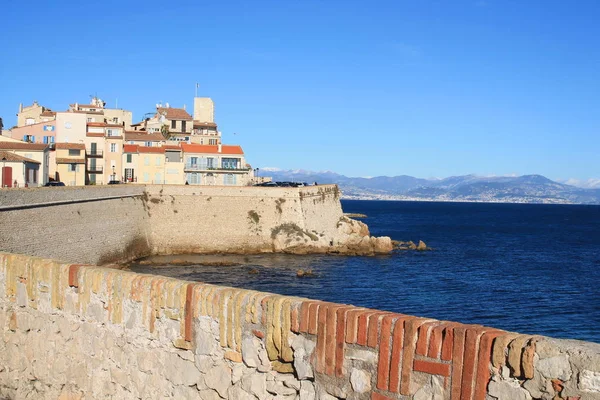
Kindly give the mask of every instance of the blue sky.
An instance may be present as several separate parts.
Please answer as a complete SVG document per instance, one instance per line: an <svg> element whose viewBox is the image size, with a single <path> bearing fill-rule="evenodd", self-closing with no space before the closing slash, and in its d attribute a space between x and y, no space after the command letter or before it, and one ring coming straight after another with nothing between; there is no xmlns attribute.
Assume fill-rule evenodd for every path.
<svg viewBox="0 0 600 400"><path fill-rule="evenodd" d="M71 102L87 102L92 94L132 111L137 122L160 101L176 106L192 106L195 83L200 82L200 95L212 97L216 103L216 118L226 143L241 143L252 166L333 171L351 176L410 175L421 177L441 177L472 173L484 175L526 174L539 173L554 179L600 179L600 15L600 2L482 0L464 1L336 1L185 1L169 2L105 1L101 3L28 1L27 9L15 2L3 9L0 25L0 115L10 127L16 122L17 104L37 101L55 110L63 110Z"/></svg>

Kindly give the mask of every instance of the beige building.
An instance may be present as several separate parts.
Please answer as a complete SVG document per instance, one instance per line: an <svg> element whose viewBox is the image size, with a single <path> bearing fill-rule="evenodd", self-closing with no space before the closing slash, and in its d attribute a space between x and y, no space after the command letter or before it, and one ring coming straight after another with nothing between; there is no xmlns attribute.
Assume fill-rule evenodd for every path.
<svg viewBox="0 0 600 400"><path fill-rule="evenodd" d="M0 187L33 187L43 185L43 179L40 173L40 162L19 155L9 151L0 150Z"/></svg>
<svg viewBox="0 0 600 400"><path fill-rule="evenodd" d="M212 99L208 97L194 97L194 104L193 117L194 121L203 122L214 122L214 103Z"/></svg>
<svg viewBox="0 0 600 400"><path fill-rule="evenodd" d="M190 144L182 143L185 178L188 184L193 185L211 185L244 186L251 184L252 174L252 168L246 163L243 151L241 147L236 145L218 145L214 146L208 145Z"/></svg>
<svg viewBox="0 0 600 400"><path fill-rule="evenodd" d="M86 113L86 122L102 122L114 125L118 125L127 129L131 129L132 119L132 115L131 111L114 108L115 109L106 108L106 102L97 97L92 97L90 104L81 104L77 103L69 105L69 111L77 113Z"/></svg>
<svg viewBox="0 0 600 400"><path fill-rule="evenodd" d="M156 147L164 145L166 141L165 137L159 132L128 131L125 131L124 136L124 143L128 144L132 144L149 147Z"/></svg>
<svg viewBox="0 0 600 400"><path fill-rule="evenodd" d="M17 114L17 127L20 127L28 125L32 125L37 123L50 121L55 119L55 114L53 111L46 107L40 105L35 100L31 106L26 106L24 107L21 103L19 106L19 111Z"/></svg>
<svg viewBox="0 0 600 400"><path fill-rule="evenodd" d="M193 128L192 135L190 138L190 142L192 143L204 145L217 145L222 144L221 139L221 132L217 128L217 124L213 122L203 122L193 121Z"/></svg>
<svg viewBox="0 0 600 400"><path fill-rule="evenodd" d="M160 184L183 184L183 163L181 160L181 149L177 146L151 147L125 144L123 154L123 165L124 169L123 174L127 182L147 184L149 183Z"/></svg>
<svg viewBox="0 0 600 400"><path fill-rule="evenodd" d="M56 159L56 179L63 182L68 186L81 186L85 185L86 178L85 169L86 162L85 159L85 147L84 143L55 143Z"/></svg>
<svg viewBox="0 0 600 400"><path fill-rule="evenodd" d="M84 141L85 145L87 159L86 162L86 184L106 184L112 180L124 180L121 174L122 168L123 140L123 126L117 124L113 124L93 122L88 122L86 137Z"/></svg>
<svg viewBox="0 0 600 400"><path fill-rule="evenodd" d="M28 179L32 186L43 185L49 181L50 161L50 153L48 145L37 143L28 143L9 138L0 135L0 151L4 151L12 153L27 159L39 163L36 181L34 185L33 176L28 176L24 183Z"/></svg>

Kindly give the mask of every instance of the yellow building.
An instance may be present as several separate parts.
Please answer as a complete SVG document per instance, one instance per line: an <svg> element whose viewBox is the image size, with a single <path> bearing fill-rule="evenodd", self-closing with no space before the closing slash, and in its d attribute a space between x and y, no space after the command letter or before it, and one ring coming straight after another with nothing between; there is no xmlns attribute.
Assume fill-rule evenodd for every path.
<svg viewBox="0 0 600 400"><path fill-rule="evenodd" d="M86 175L85 167L86 163L85 158L85 144L81 143L55 143L56 159L56 178L64 183L68 186L81 186L85 185Z"/></svg>
<svg viewBox="0 0 600 400"><path fill-rule="evenodd" d="M126 144L123 151L123 165L124 169L123 174L127 182L147 184L149 183L158 184L183 184L183 163L181 160L181 148L176 146L151 147Z"/></svg>
<svg viewBox="0 0 600 400"><path fill-rule="evenodd" d="M237 145L215 145L217 146L181 143L183 153L184 169L186 182L191 185L215 185L238 186L245 186L251 183L252 175L252 170L250 166L246 164L243 151L241 147Z"/></svg>

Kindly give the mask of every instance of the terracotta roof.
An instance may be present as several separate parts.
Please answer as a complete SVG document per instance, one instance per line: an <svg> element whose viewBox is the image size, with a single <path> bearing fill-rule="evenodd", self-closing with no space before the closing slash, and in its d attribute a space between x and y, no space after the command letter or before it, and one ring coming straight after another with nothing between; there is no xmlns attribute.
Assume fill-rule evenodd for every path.
<svg viewBox="0 0 600 400"><path fill-rule="evenodd" d="M95 114L102 115L105 113L102 111L90 111L76 110L72 110L68 112L78 113L89 114Z"/></svg>
<svg viewBox="0 0 600 400"><path fill-rule="evenodd" d="M193 128L202 127L212 127L216 128L217 126L217 124L213 122L204 122L194 121L193 126L195 127Z"/></svg>
<svg viewBox="0 0 600 400"><path fill-rule="evenodd" d="M142 146L138 146L138 152L141 153L157 153L157 154L166 152L164 151L166 150L162 147L154 147Z"/></svg>
<svg viewBox="0 0 600 400"><path fill-rule="evenodd" d="M103 122L87 122L86 126L99 127L103 127L107 126L107 124Z"/></svg>
<svg viewBox="0 0 600 400"><path fill-rule="evenodd" d="M48 148L48 145L39 143L16 142L0 141L0 149L7 150L25 150L38 151L42 151Z"/></svg>
<svg viewBox="0 0 600 400"><path fill-rule="evenodd" d="M87 132L86 135L88 137L104 137L104 133Z"/></svg>
<svg viewBox="0 0 600 400"><path fill-rule="evenodd" d="M128 141L165 141L164 136L159 132L148 133L137 131L125 131L125 140Z"/></svg>
<svg viewBox="0 0 600 400"><path fill-rule="evenodd" d="M42 116L56 116L56 112L54 112L50 110L47 110L43 112L39 115Z"/></svg>
<svg viewBox="0 0 600 400"><path fill-rule="evenodd" d="M5 151L0 151L0 161L13 162L28 162L32 163L41 164L41 163L35 160L21 156L11 152Z"/></svg>
<svg viewBox="0 0 600 400"><path fill-rule="evenodd" d="M55 146L56 149L74 149L85 150L85 144L81 143L56 143Z"/></svg>
<svg viewBox="0 0 600 400"><path fill-rule="evenodd" d="M181 147L176 145L165 145L162 147L166 150L175 151L182 151Z"/></svg>
<svg viewBox="0 0 600 400"><path fill-rule="evenodd" d="M166 119L171 120L193 120L192 116L191 115L187 113L187 111L181 108L157 108L157 113L163 114L164 113L166 117Z"/></svg>
<svg viewBox="0 0 600 400"><path fill-rule="evenodd" d="M138 145L126 144L123 147L123 152L126 153L137 153L138 151Z"/></svg>
<svg viewBox="0 0 600 400"><path fill-rule="evenodd" d="M56 163L59 164L74 164L72 163L79 164L85 164L85 159L81 159L65 158L56 158Z"/></svg>
<svg viewBox="0 0 600 400"><path fill-rule="evenodd" d="M237 154L242 155L244 154L241 146L237 145L222 145L222 151L219 153L218 149L219 145L206 145L192 144L182 143L181 146L184 152L189 153L202 153L221 154Z"/></svg>

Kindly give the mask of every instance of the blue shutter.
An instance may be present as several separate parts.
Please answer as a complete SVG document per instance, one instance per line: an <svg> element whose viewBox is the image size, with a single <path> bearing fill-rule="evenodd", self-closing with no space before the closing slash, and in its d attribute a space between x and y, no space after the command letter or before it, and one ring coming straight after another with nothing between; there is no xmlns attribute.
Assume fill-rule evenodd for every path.
<svg viewBox="0 0 600 400"><path fill-rule="evenodd" d="M43 138L43 142L44 144L48 144L48 136L44 136Z"/></svg>
<svg viewBox="0 0 600 400"><path fill-rule="evenodd" d="M23 137L23 141L26 142L27 142L27 139L28 135L24 135Z"/></svg>
<svg viewBox="0 0 600 400"><path fill-rule="evenodd" d="M31 136L32 139L32 143L35 143L35 136Z"/></svg>

